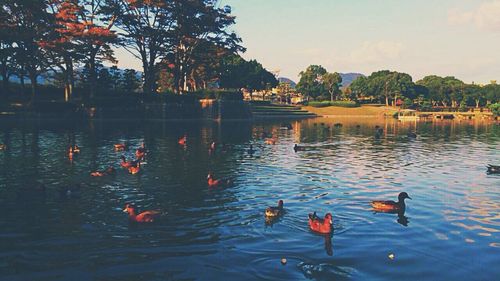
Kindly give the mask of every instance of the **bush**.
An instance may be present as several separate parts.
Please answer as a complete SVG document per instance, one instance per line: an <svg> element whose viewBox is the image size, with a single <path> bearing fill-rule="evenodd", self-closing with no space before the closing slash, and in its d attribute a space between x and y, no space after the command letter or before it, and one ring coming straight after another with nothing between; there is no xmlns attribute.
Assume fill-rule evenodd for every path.
<svg viewBox="0 0 500 281"><path fill-rule="evenodd" d="M243 95L240 91L234 90L199 90L201 91L189 92L185 95L193 95L197 97L199 99L207 99L228 100L243 100Z"/></svg>
<svg viewBox="0 0 500 281"><path fill-rule="evenodd" d="M320 101L322 102L314 101L310 101L312 102L308 102L307 105L318 108L321 107L335 106L344 107L359 107L359 103L358 105L355 101Z"/></svg>
<svg viewBox="0 0 500 281"><path fill-rule="evenodd" d="M419 106L419 110L424 112L428 112L432 111L432 103L429 101L425 101Z"/></svg>
<svg viewBox="0 0 500 281"><path fill-rule="evenodd" d="M496 102L498 103L491 104L488 106L491 110L494 116L500 116L500 103Z"/></svg>

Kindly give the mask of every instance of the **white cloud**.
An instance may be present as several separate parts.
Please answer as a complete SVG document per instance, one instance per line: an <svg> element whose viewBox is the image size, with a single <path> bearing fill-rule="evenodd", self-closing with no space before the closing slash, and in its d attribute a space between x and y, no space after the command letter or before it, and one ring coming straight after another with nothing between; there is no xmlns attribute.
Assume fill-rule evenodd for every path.
<svg viewBox="0 0 500 281"><path fill-rule="evenodd" d="M478 29L500 32L500 0L493 0L495 1L484 2L472 11L461 11L455 8L449 11L448 16L448 22L453 25L468 24L474 24Z"/></svg>
<svg viewBox="0 0 500 281"><path fill-rule="evenodd" d="M350 55L350 59L351 63L357 64L366 63L376 63L394 59L397 59L400 55L403 48L403 44L399 42L389 41L380 41L376 42L364 42L361 47L358 48L351 51Z"/></svg>

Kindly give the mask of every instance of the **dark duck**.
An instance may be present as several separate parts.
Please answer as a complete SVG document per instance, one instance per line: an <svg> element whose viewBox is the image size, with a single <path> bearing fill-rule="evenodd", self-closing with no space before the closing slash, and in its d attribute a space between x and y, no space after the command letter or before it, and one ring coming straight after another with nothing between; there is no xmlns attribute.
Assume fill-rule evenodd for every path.
<svg viewBox="0 0 500 281"><path fill-rule="evenodd" d="M490 174L500 174L500 166L492 165L488 165L487 168L487 173Z"/></svg>
<svg viewBox="0 0 500 281"><path fill-rule="evenodd" d="M268 218L272 218L277 217L283 214L284 209L283 208L283 200L279 200L278 202L278 206L273 206L266 208L265 212L265 216Z"/></svg>
<svg viewBox="0 0 500 281"><path fill-rule="evenodd" d="M372 201L371 204L374 210L381 212L404 212L406 207L404 199L411 199L406 192L401 192L398 196L398 202L392 201L393 200L385 201Z"/></svg>

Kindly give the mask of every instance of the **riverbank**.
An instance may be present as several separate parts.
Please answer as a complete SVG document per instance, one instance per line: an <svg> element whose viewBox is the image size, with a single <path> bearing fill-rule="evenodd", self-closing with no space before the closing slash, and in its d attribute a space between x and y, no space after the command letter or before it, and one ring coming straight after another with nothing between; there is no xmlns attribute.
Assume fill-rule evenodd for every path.
<svg viewBox="0 0 500 281"><path fill-rule="evenodd" d="M328 118L331 117L376 117L393 116L394 113L397 112L397 108L383 106L373 105L361 105L363 106L353 108L334 106L324 107L320 107L304 106L303 109L320 116Z"/></svg>

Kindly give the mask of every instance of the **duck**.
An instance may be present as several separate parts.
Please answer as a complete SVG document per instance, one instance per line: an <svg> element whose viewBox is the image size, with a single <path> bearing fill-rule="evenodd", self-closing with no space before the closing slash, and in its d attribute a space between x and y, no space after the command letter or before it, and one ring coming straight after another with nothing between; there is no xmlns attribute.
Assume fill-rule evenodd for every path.
<svg viewBox="0 0 500 281"><path fill-rule="evenodd" d="M265 143L271 145L275 145L276 143L276 139L272 138L266 138L265 141Z"/></svg>
<svg viewBox="0 0 500 281"><path fill-rule="evenodd" d="M407 133L407 137L410 138L417 138L417 134L414 132L411 131Z"/></svg>
<svg viewBox="0 0 500 281"><path fill-rule="evenodd" d="M151 223L155 221L159 216L161 214L159 211L153 210L149 210L141 212L138 212L137 208L134 205L130 204L126 204L124 210L123 208L123 212L128 213L129 217L129 221L133 223Z"/></svg>
<svg viewBox="0 0 500 281"><path fill-rule="evenodd" d="M207 182L209 187L227 187L231 185L232 185L232 181L229 179L214 179L213 175L210 172L207 176Z"/></svg>
<svg viewBox="0 0 500 281"><path fill-rule="evenodd" d="M135 175L133 174L138 174L141 170L140 166L140 162L136 162L136 165L135 165L128 167L128 171L129 173Z"/></svg>
<svg viewBox="0 0 500 281"><path fill-rule="evenodd" d="M316 214L316 212L312 213L314 214L309 214L309 226L311 230L315 232L324 234L328 234L332 232L332 223L333 223L332 219L332 215L331 213L327 213L322 221Z"/></svg>
<svg viewBox="0 0 500 281"><path fill-rule="evenodd" d="M144 158L146 151L144 142L142 142L140 147L136 150L135 155L138 160L142 160L140 159Z"/></svg>
<svg viewBox="0 0 500 281"><path fill-rule="evenodd" d="M488 165L487 168L487 173L490 174L500 174L500 166L492 165Z"/></svg>
<svg viewBox="0 0 500 281"><path fill-rule="evenodd" d="M277 217L283 214L284 211L283 206L283 200L279 200L278 202L278 206L273 206L266 208L265 212L265 216L269 218L272 217Z"/></svg>
<svg viewBox="0 0 500 281"><path fill-rule="evenodd" d="M124 155L121 156L121 161L120 163L121 167L125 168L129 168L136 165L137 161L126 161L126 159Z"/></svg>
<svg viewBox="0 0 500 281"><path fill-rule="evenodd" d="M127 150L127 144L123 143L116 143L118 144L114 144L114 150L117 151L123 151Z"/></svg>
<svg viewBox="0 0 500 281"><path fill-rule="evenodd" d="M305 151L305 147L301 146L299 146L296 144L295 144L293 149L294 149L295 152L300 151Z"/></svg>
<svg viewBox="0 0 500 281"><path fill-rule="evenodd" d="M412 199L406 192L400 192L398 196L398 202L392 201L393 200L385 201L373 201L372 200L371 205L376 211L385 212L404 212L406 207L404 202L405 198Z"/></svg>
<svg viewBox="0 0 500 281"><path fill-rule="evenodd" d="M210 145L209 149L209 153L215 153L217 146L216 142L212 142Z"/></svg>
<svg viewBox="0 0 500 281"><path fill-rule="evenodd" d="M180 145L185 146L187 141L187 135L182 136L184 137L179 138L178 143Z"/></svg>
<svg viewBox="0 0 500 281"><path fill-rule="evenodd" d="M280 128L280 129L285 130L291 130L293 128L292 125L293 124L287 123L281 123Z"/></svg>
<svg viewBox="0 0 500 281"><path fill-rule="evenodd" d="M0 150L5 150L7 147L5 144L0 144Z"/></svg>
<svg viewBox="0 0 500 281"><path fill-rule="evenodd" d="M116 172L116 171L113 167L109 167L102 171L95 171L90 174L91 176L96 177L101 177L110 175L114 175Z"/></svg>
<svg viewBox="0 0 500 281"><path fill-rule="evenodd" d="M248 150L247 151L248 154L252 155L257 151L254 150L252 145L250 143L250 146Z"/></svg>
<svg viewBox="0 0 500 281"><path fill-rule="evenodd" d="M78 145L75 144L72 148L74 154L79 154L80 152L80 147L79 149Z"/></svg>

